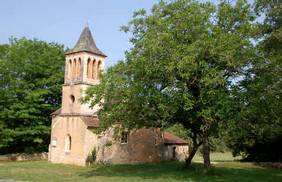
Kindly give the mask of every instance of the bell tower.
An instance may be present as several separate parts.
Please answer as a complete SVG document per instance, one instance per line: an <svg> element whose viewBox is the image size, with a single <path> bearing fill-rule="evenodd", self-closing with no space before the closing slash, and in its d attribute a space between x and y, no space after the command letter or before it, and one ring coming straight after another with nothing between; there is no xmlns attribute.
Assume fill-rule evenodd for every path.
<svg viewBox="0 0 282 182"><path fill-rule="evenodd" d="M86 90L89 86L99 84L100 80L100 75L104 67L104 63L106 56L104 53L99 50L95 43L88 25L83 29L83 30L74 48L69 50L65 55L65 76L62 94L62 107L61 114L66 115L92 115L99 109L98 106L90 109L88 104L83 104L79 101L84 95Z"/></svg>

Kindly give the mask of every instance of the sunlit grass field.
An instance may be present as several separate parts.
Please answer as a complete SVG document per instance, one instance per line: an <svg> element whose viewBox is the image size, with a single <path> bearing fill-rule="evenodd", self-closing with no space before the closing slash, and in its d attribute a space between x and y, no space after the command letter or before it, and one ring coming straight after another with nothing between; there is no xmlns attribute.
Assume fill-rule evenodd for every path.
<svg viewBox="0 0 282 182"><path fill-rule="evenodd" d="M56 164L52 164L46 161L11 162L0 162L0 179L12 179L18 181L42 181L46 182L55 181L75 181L120 182L137 182L141 181L150 182L192 182L196 181L207 182L217 181L219 182L228 181L245 182L249 181L274 182L282 181L282 170L278 169L261 167L251 163L243 163L238 161L234 161L230 153L214 153L211 157L213 164L213 168L209 170L204 169L201 163L202 158L198 155L195 157L193 167L189 169L183 169L183 163L177 162L164 162L156 164L128 165L95 165L87 167L83 167L68 165Z"/></svg>

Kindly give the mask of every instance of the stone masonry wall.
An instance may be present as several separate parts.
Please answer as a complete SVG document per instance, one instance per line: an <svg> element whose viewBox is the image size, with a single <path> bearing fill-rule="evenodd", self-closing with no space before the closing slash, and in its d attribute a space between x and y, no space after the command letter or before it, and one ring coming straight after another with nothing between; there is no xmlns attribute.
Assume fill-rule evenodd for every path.
<svg viewBox="0 0 282 182"><path fill-rule="evenodd" d="M188 145L165 145L163 152L163 160L173 160L184 161L188 156ZM175 156L173 156L173 151L174 149L172 148L175 148Z"/></svg>
<svg viewBox="0 0 282 182"><path fill-rule="evenodd" d="M128 142L123 144L119 140L115 140L113 135L114 133L114 128L110 128L102 134L98 140L97 155L96 162L101 163L113 163L117 164L128 163L132 163L130 164L136 163L159 162L162 158L162 154L163 144L160 130L156 129L141 129L134 131L130 132L128 138Z"/></svg>

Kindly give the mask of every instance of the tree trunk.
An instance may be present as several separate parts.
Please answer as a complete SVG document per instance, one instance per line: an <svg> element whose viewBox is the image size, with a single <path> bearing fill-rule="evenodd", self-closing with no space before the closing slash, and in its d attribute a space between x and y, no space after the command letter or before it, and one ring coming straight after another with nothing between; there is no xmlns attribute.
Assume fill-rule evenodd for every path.
<svg viewBox="0 0 282 182"><path fill-rule="evenodd" d="M191 166L193 157L194 157L199 147L199 144L195 143L193 143L192 150L190 150L188 158L185 159L185 167L188 168Z"/></svg>
<svg viewBox="0 0 282 182"><path fill-rule="evenodd" d="M203 145L203 152L204 166L205 168L209 168L211 167L210 156L210 148L209 143L207 135L205 138L204 136Z"/></svg>

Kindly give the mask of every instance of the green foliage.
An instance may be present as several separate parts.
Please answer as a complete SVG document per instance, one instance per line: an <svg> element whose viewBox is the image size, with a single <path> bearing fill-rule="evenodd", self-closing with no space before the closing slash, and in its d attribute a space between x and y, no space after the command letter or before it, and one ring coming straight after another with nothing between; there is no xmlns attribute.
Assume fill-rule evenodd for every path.
<svg viewBox="0 0 282 182"><path fill-rule="evenodd" d="M134 128L145 127L143 126L150 127L161 126L170 115L171 112L165 112L170 108L173 112L174 108L173 105L168 105L173 102L169 100L169 96L165 93L160 93L155 89L145 89L143 84L130 79L127 74L127 64L120 62L115 66L109 69L106 74L102 76L102 80L100 85L94 86L87 91L87 95L84 99L85 102L92 101L92 106L98 103L104 105L100 113L100 119L104 122L101 122L101 128L105 129L112 125L116 123L121 123L123 128L129 130Z"/></svg>
<svg viewBox="0 0 282 182"><path fill-rule="evenodd" d="M63 46L53 43L48 43L34 39L30 40L24 38L20 39L11 38L9 44L5 45L0 45L0 153L30 152L41 151L46 151L49 143L50 127L50 114L59 107L61 99L61 85L63 81L64 50Z"/></svg>
<svg viewBox="0 0 282 182"><path fill-rule="evenodd" d="M216 152L222 152L220 153L226 152L231 150L228 148L226 143L223 137L211 137L210 140L210 145L211 151Z"/></svg>
<svg viewBox="0 0 282 182"><path fill-rule="evenodd" d="M96 157L97 153L96 148L94 148L91 153L87 156L86 163L90 165L94 163L95 163L96 159Z"/></svg>
<svg viewBox="0 0 282 182"><path fill-rule="evenodd" d="M182 138L189 142L188 143L189 147L192 147L192 141L190 137L188 137L192 135L188 133L190 131L186 129L181 125L179 124L174 124L176 125L171 126L165 130L181 138ZM225 152L230 150L227 146L225 142L223 137L210 137L210 145L211 151L216 152ZM201 149L200 150L201 152Z"/></svg>
<svg viewBox="0 0 282 182"><path fill-rule="evenodd" d="M190 134L187 132L190 132L181 125L179 124L175 124L171 126L166 129L165 130L175 135L188 141L190 146L192 143L190 136L189 138Z"/></svg>
<svg viewBox="0 0 282 182"><path fill-rule="evenodd" d="M233 5L223 0L217 6L208 2L202 3L191 0L178 0L174 1L161 1L152 8L151 14L147 14L143 9L134 13L133 20L126 26L121 28L126 32L130 32L132 36L130 40L133 45L132 49L126 53L126 59L108 70L103 77L100 85L89 88L85 102L91 102L92 106L98 103L104 106L100 113L102 126L107 127L117 122L127 129L146 127L168 127L175 124L181 125L186 129L189 136L192 140L194 152L204 142L208 142L210 136L218 137L218 124L224 121L230 105L230 88L234 79L241 76L244 68L248 65L250 61L256 58L254 46L251 41L254 29L254 15L250 9L250 5L244 0L239 0Z"/></svg>
<svg viewBox="0 0 282 182"><path fill-rule="evenodd" d="M227 131L227 141L230 148L232 148L234 155L238 155L243 154L248 160L263 161L282 161L282 148L281 150L282 134L282 99L282 84L281 80L282 60L281 50L282 40L282 29L281 22L282 12L279 1L273 1L257 0L255 5L257 14L262 16L258 17L263 20L258 26L259 28L256 35L256 37L258 51L257 54L262 58L251 61L249 66L244 75L245 77L234 90L234 110L230 117L231 117Z"/></svg>
<svg viewBox="0 0 282 182"><path fill-rule="evenodd" d="M105 146L108 147L112 146L112 141L108 140L107 141Z"/></svg>

